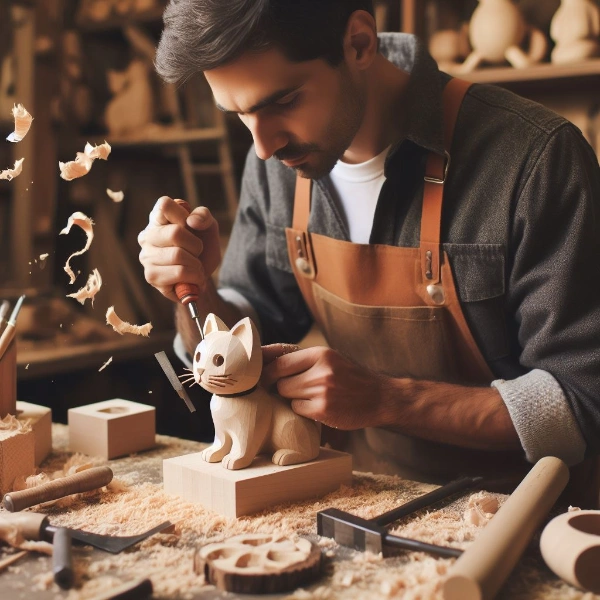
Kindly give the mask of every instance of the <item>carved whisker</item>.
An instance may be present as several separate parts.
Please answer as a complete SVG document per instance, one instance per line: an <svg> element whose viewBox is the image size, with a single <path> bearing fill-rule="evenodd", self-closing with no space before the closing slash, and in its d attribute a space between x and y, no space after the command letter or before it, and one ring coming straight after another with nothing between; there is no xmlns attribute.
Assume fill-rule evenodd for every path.
<svg viewBox="0 0 600 600"><path fill-rule="evenodd" d="M191 376L185 380L182 380L182 384L185 384L189 382L190 381L195 380L195 378L193 375Z"/></svg>
<svg viewBox="0 0 600 600"><path fill-rule="evenodd" d="M192 372L192 369L191 368L183 367L183 370L187 371Z"/></svg>
<svg viewBox="0 0 600 600"><path fill-rule="evenodd" d="M185 377L189 377L191 373L185 373L177 376L179 377L177 378L181 378L180 379Z"/></svg>

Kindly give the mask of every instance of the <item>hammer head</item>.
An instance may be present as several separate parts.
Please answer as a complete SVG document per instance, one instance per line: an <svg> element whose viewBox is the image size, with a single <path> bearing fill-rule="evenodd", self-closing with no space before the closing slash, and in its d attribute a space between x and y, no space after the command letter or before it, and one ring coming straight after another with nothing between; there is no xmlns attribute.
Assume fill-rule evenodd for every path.
<svg viewBox="0 0 600 600"><path fill-rule="evenodd" d="M334 508L330 508L317 513L317 526L319 535L331 538L341 545L363 551L370 551L376 554L384 551L384 539L387 531L373 522Z"/></svg>

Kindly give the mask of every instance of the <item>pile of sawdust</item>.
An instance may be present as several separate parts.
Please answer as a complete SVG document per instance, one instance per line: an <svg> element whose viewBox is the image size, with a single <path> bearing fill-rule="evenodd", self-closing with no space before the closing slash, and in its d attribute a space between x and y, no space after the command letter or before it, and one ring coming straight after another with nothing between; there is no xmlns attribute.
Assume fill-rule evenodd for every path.
<svg viewBox="0 0 600 600"><path fill-rule="evenodd" d="M68 595L69 600L83 600L113 589L117 584L145 577L151 578L157 598L190 598L213 589L193 569L193 555L197 546L245 533L280 533L288 536L303 535L320 545L326 558L325 575L312 585L285 596L290 600L349 600L381 597L420 600L441 598L440 585L455 559L438 559L422 553L404 553L388 558L341 548L334 541L316 536L316 512L332 506L368 519L380 515L436 487L387 476L355 473L352 487L345 487L320 499L292 505L282 505L256 515L235 519L227 518L163 492L161 480L161 465L164 458L198 451L202 445L157 435L159 449L109 463L114 472L117 485L104 489L94 497L76 496L69 507L53 507L48 511L52 524L123 536L139 534L169 519L174 525L173 530L154 535L131 549L116 555L75 547L75 587ZM470 502L468 494L437 510L423 510L398 521L391 530L395 534L437 544L466 549L482 529L464 520L463 515ZM523 560L499 598L522 600L544 597L569 600L583 599L583 593L559 581L547 570L535 550ZM64 440L61 436L54 435L55 452L45 469L55 471L68 460L70 454L61 451ZM59 590L44 573L33 580L38 589ZM497 495L500 505L507 496Z"/></svg>

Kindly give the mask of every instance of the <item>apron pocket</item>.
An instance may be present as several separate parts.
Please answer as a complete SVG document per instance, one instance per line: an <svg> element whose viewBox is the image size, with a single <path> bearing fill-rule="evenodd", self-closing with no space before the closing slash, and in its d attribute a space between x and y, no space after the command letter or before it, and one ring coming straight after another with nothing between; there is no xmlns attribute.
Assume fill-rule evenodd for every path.
<svg viewBox="0 0 600 600"><path fill-rule="evenodd" d="M446 309L439 307L407 307L373 306L352 304L329 292L317 284L313 283L314 296L320 319L324 326L324 332L329 345L350 359L374 371L394 377L410 377L420 379L452 381L458 380L451 341L447 339Z"/></svg>

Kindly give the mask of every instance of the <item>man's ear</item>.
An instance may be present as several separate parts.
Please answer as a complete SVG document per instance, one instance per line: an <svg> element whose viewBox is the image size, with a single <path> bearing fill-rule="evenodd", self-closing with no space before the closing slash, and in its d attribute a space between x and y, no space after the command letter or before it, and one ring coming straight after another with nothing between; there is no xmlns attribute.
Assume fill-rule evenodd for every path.
<svg viewBox="0 0 600 600"><path fill-rule="evenodd" d="M352 13L349 17L344 38L344 49L347 60L349 59L354 63L356 67L362 70L370 66L378 51L378 43L376 23L374 17L368 12L363 10L359 10Z"/></svg>

